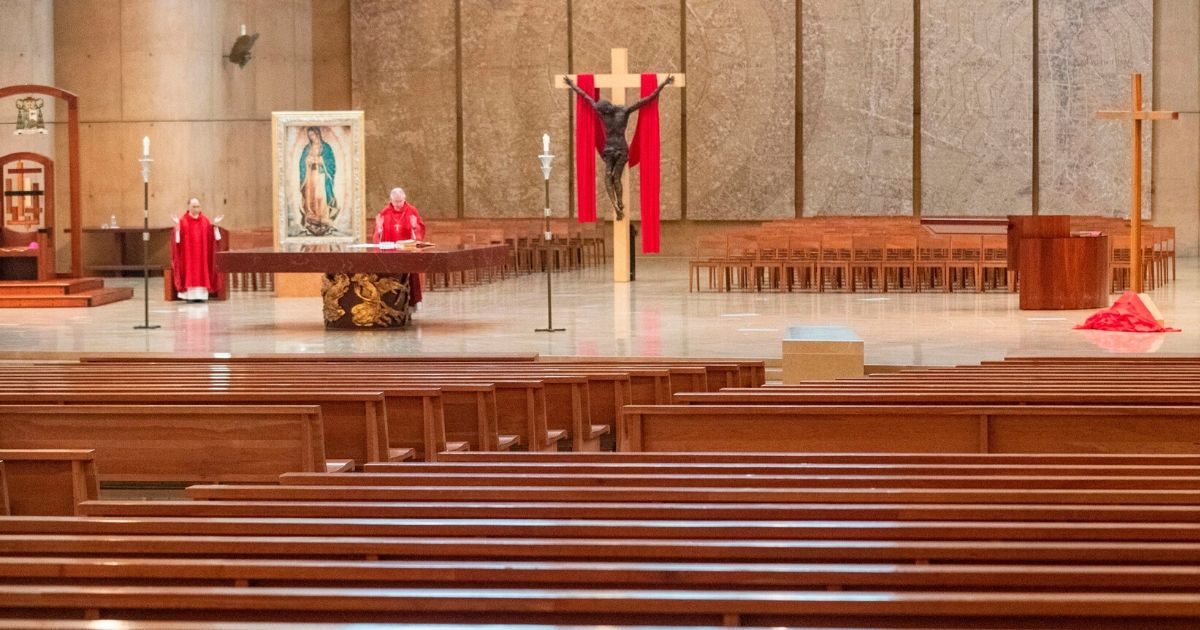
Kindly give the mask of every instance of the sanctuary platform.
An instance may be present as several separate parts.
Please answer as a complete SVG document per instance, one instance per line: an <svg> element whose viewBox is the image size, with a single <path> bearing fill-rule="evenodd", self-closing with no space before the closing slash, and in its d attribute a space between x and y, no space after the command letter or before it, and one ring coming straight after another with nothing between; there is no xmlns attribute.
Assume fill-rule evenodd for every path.
<svg viewBox="0 0 1200 630"><path fill-rule="evenodd" d="M785 331L792 326L844 326L863 339L867 365L955 365L1020 356L1110 356L1116 353L1194 354L1200 345L1200 260L1180 258L1177 282L1150 292L1171 326L1183 329L1178 333L1136 334L1074 330L1092 311L1020 311L1016 293L895 293L881 294L791 293L687 293L687 260L643 257L638 260L638 281L614 287L610 269L602 265L554 275L554 324L568 329L559 333L534 332L546 324L545 277L540 274L517 276L473 288L428 292L407 329L380 331L329 331L323 326L321 298L277 298L268 292L232 292L229 301L204 304L163 303L161 279L151 278L151 322L164 328L147 332L132 329L143 320L140 279L109 280L137 290L136 300L72 312L31 309L6 310L0 320L0 352L108 352L351 353L409 355L420 353L498 353L533 352L546 355L721 357L780 358Z"/></svg>
<svg viewBox="0 0 1200 630"><path fill-rule="evenodd" d="M105 287L105 281L99 278L78 278L40 281L30 280L14 280L0 281L0 308L43 308L92 307L104 305L132 298L135 291L129 286Z"/></svg>

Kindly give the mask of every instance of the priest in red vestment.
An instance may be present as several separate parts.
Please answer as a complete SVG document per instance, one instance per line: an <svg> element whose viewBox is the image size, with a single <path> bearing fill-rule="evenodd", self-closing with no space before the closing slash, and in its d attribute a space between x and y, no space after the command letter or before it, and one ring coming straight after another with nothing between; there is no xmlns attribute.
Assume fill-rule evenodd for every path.
<svg viewBox="0 0 1200 630"><path fill-rule="evenodd" d="M410 240L422 241L425 236L425 226L417 209L407 202L404 190L397 187L390 192L390 203L379 212L376 218L373 241L377 243ZM409 305L416 305L422 298L419 274L409 274Z"/></svg>
<svg viewBox="0 0 1200 630"><path fill-rule="evenodd" d="M215 263L216 243L221 237L215 225L224 217L218 217L212 222L202 213L200 201L195 197L189 200L187 211L177 220L171 247L173 281L175 290L179 297L190 302L206 301L210 294L220 291L223 278L216 272Z"/></svg>

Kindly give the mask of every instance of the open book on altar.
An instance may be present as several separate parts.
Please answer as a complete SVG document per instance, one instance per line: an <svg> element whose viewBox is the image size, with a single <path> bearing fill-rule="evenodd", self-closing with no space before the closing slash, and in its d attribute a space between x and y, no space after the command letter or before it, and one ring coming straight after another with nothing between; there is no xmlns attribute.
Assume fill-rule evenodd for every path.
<svg viewBox="0 0 1200 630"><path fill-rule="evenodd" d="M435 246L433 243L409 239L395 242L367 243L353 244L346 246L351 249L368 249L391 250L413 250L429 248Z"/></svg>

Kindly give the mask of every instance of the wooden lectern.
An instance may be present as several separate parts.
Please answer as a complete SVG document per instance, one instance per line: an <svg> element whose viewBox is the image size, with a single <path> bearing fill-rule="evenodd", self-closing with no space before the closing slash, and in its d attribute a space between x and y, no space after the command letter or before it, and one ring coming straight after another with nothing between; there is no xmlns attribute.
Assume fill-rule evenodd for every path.
<svg viewBox="0 0 1200 630"><path fill-rule="evenodd" d="M1020 290L1019 305L1021 310L1069 310L1107 307L1111 281L1109 239L1107 235L1072 235L1070 216L1009 216L1008 241L1009 266L1016 269Z"/></svg>

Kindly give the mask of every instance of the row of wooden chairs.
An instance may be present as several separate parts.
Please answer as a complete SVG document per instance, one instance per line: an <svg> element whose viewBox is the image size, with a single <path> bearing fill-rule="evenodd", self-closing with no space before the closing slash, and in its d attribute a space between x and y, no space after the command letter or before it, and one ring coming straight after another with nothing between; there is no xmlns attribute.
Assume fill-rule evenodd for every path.
<svg viewBox="0 0 1200 630"><path fill-rule="evenodd" d="M813 232L793 224L780 224L701 237L689 264L689 291L847 291L851 292L926 291L1016 291L1015 264L1009 258L1007 234L938 234L919 226L893 223L874 230ZM1144 283L1148 290L1160 287L1176 277L1175 228L1150 226L1144 229L1142 242ZM1116 293L1129 287L1130 249L1128 230L1120 226L1105 225L1110 234L1112 289Z"/></svg>
<svg viewBox="0 0 1200 630"><path fill-rule="evenodd" d="M473 245L502 244L510 248L506 262L502 268L434 275L427 280L427 286L435 290L477 285L514 275L550 271L567 271L605 264L607 260L605 234L603 228L597 224L580 224L568 219L555 218L549 221L551 239L545 239L545 225L541 220L521 219L479 220L478 219L426 221L428 238L443 249L455 249Z"/></svg>
<svg viewBox="0 0 1200 630"><path fill-rule="evenodd" d="M1007 262L1007 238L1002 235L937 235L917 226L885 232L867 233L818 233L750 231L703 237L689 266L689 291L701 290L703 275L707 271L707 290L800 291L917 291L1008 290L1012 284Z"/></svg>
<svg viewBox="0 0 1200 630"><path fill-rule="evenodd" d="M1146 290L1151 290L1161 287L1174 280L1176 276L1175 228L1170 226L1144 226L1142 234L1142 267L1143 285ZM1110 264L1112 271L1112 291L1119 292L1128 289L1130 285L1131 263L1131 237L1127 229L1110 233L1110 243L1111 251Z"/></svg>

